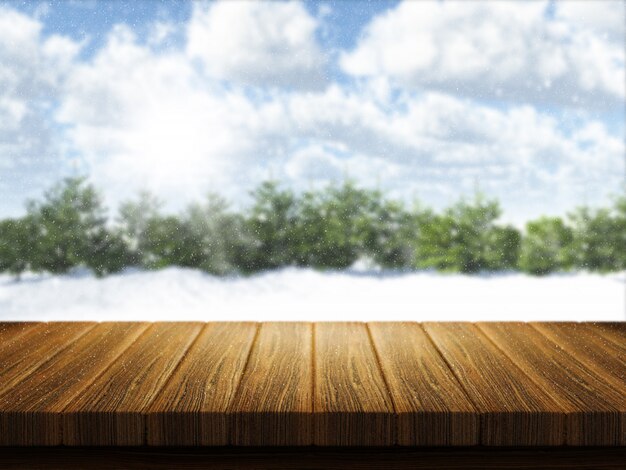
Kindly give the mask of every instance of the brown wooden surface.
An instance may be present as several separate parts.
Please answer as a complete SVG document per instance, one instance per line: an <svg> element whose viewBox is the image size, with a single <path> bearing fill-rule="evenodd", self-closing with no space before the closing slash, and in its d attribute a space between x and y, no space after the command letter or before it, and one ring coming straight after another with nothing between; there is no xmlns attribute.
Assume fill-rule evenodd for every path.
<svg viewBox="0 0 626 470"><path fill-rule="evenodd" d="M595 323L586 324L591 328L593 328L595 332L603 336L620 348L626 355L626 322L601 322Z"/></svg>
<svg viewBox="0 0 626 470"><path fill-rule="evenodd" d="M213 323L206 326L193 346L148 409L147 442L151 445L229 445L229 427L227 409L240 382L257 330L256 323Z"/></svg>
<svg viewBox="0 0 626 470"><path fill-rule="evenodd" d="M313 410L312 393L313 360L312 355L312 323L265 323L260 326L259 332L237 391L229 407L231 419L231 444L248 446L309 445L313 443L312 428L312 414Z"/></svg>
<svg viewBox="0 0 626 470"><path fill-rule="evenodd" d="M69 346L76 339L95 326L95 323L60 323L41 323L23 333L19 333L14 340L7 339L0 348L0 393L10 392L16 384L34 372L42 364Z"/></svg>
<svg viewBox="0 0 626 470"><path fill-rule="evenodd" d="M479 416L460 384L421 326L415 323L389 323L372 323L368 325L383 372L386 378L397 414L398 426L397 440L400 445L455 445L474 445L479 443Z"/></svg>
<svg viewBox="0 0 626 470"><path fill-rule="evenodd" d="M159 390L163 386L199 333L203 325L199 323L155 323L141 336L132 345L108 370L97 378L63 411L63 442L67 445L141 445L145 443L145 411Z"/></svg>
<svg viewBox="0 0 626 470"><path fill-rule="evenodd" d="M43 323L41 322L7 322L3 323L0 323L0 352L11 344L17 341L27 332L37 327Z"/></svg>
<svg viewBox="0 0 626 470"><path fill-rule="evenodd" d="M127 323L103 323L92 328L60 353L50 357L33 373L7 391L0 395L0 445L58 445L62 444L61 413L92 380L104 372L132 343L148 326L147 324Z"/></svg>
<svg viewBox="0 0 626 470"><path fill-rule="evenodd" d="M559 445L564 443L565 430L564 425L564 415L561 407L541 388L532 381L486 338L480 332L475 325L464 323L424 323L425 329L480 413L481 443L485 445Z"/></svg>
<svg viewBox="0 0 626 470"><path fill-rule="evenodd" d="M621 348L598 333L596 328L586 324L572 322L552 323L535 323L529 323L542 334L583 364L588 368L592 368L595 372L603 376L617 388L626 389L626 352Z"/></svg>
<svg viewBox="0 0 626 470"><path fill-rule="evenodd" d="M480 323L479 328L526 373L555 399L566 412L567 430L567 445L624 445L624 430L621 424L626 408L626 390L615 388L596 372L594 367L587 367L544 336L528 324L520 323Z"/></svg>
<svg viewBox="0 0 626 470"><path fill-rule="evenodd" d="M0 445L197 446L284 446L297 445L338 446L458 446L479 444L493 446L626 445L624 331L622 324L532 323L315 323L119 323L52 323L0 324Z"/></svg>
<svg viewBox="0 0 626 470"><path fill-rule="evenodd" d="M4 448L0 454L0 468L7 470L35 469L40 470L113 470L124 469L147 470L193 469L216 470L347 470L574 470L623 470L626 459L626 448L588 448L562 447L540 448L467 447L427 448L421 447L365 448L323 448L319 447L297 448L271 447L261 448L239 447L185 448L126 447L106 448L47 447L43 448Z"/></svg>
<svg viewBox="0 0 626 470"><path fill-rule="evenodd" d="M365 324L361 323L316 323L314 330L315 343L314 384L315 437L314 441L316 445L331 446L355 445L362 446L382 446L395 444L396 426L394 408Z"/></svg>

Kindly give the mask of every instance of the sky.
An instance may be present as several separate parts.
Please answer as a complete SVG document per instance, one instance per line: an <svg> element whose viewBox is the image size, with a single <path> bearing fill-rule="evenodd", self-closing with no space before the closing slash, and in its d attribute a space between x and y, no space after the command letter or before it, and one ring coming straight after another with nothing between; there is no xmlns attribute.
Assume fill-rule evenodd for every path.
<svg viewBox="0 0 626 470"><path fill-rule="evenodd" d="M155 193L174 211L210 192L220 192L237 206L249 203L249 190L270 177L299 192L352 178L362 186L381 189L391 196L440 208L477 189L501 201L505 220L518 224L540 215L561 215L582 204L603 205L624 188L626 115L625 30L626 1L347 1L82 1L17 2L0 0L0 217L21 215L26 199L38 197L61 177L86 175L101 191L110 209L144 189Z"/></svg>

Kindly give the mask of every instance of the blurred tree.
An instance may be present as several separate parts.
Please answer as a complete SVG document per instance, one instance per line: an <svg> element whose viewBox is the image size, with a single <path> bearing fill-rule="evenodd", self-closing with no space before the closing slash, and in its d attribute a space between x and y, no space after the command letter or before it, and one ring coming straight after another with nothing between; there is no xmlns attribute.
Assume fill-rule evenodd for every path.
<svg viewBox="0 0 626 470"><path fill-rule="evenodd" d="M122 203L119 208L118 220L118 231L129 248L131 256L130 264L147 267L150 263L148 259L150 255L147 251L146 243L147 229L151 220L160 218L161 201L155 196L147 191L141 191L138 195L136 200L127 201Z"/></svg>
<svg viewBox="0 0 626 470"><path fill-rule="evenodd" d="M202 247L202 254L199 267L205 271L213 274L222 275L236 272L241 264L245 264L246 258L252 250L252 237L247 231L243 217L228 210L228 205L224 199L214 194L209 194L204 204L193 204L188 208L186 219L194 239L200 239Z"/></svg>
<svg viewBox="0 0 626 470"><path fill-rule="evenodd" d="M119 251L126 248L118 241L111 243L106 235L106 211L102 204L100 197L92 185L88 184L84 178L67 178L55 186L44 195L43 201L31 201L28 205L28 215L37 228L36 242L33 246L32 266L33 270L43 270L53 273L64 273L76 266L83 265L93 267L99 274L120 268L114 262L105 262L104 258L111 258L119 255ZM108 253L109 248L114 249L114 253Z"/></svg>
<svg viewBox="0 0 626 470"><path fill-rule="evenodd" d="M514 236L510 230L504 231L495 227L494 222L499 217L501 212L497 201L487 200L478 192L470 203L462 199L439 215L432 215L422 220L420 229L421 237L417 247L417 263L419 267L432 267L442 270L470 273L486 270L501 269L500 266L506 263L504 252L505 246L494 246L496 244L513 243ZM503 254L498 256L497 250Z"/></svg>
<svg viewBox="0 0 626 470"><path fill-rule="evenodd" d="M114 231L110 231L103 227L99 227L90 235L90 243L88 255L84 258L84 263L88 267L99 277L120 271L125 268L134 264L135 259L131 251L120 233Z"/></svg>
<svg viewBox="0 0 626 470"><path fill-rule="evenodd" d="M558 217L545 217L528 223L523 237L514 227L495 224L501 212L498 203L477 193L469 202L462 199L439 214L418 205L410 211L400 202L387 199L378 191L360 188L350 181L305 193L298 198L292 191L280 189L277 182L265 182L252 192L253 204L243 213L231 212L223 199L213 193L202 203L191 204L181 215L161 215L159 200L145 191L136 200L121 204L116 226L108 226L105 209L97 192L82 178L68 178L56 185L39 201L29 203L27 217L0 221L0 270L19 275L26 270L63 273L76 266L87 266L100 276L134 265L155 269L173 265L197 268L219 275L239 272L248 273L290 265L336 269L347 268L363 257L385 268L433 268L445 271L472 273L485 270L521 269L529 273L540 274L577 267L602 272L626 269L626 196L617 197L613 207L599 209L579 208L568 216L568 224Z"/></svg>
<svg viewBox="0 0 626 470"><path fill-rule="evenodd" d="M537 275L544 275L554 271L572 268L572 261L571 257L573 236L572 231L559 217L543 217L535 221L528 222L526 226L526 233L522 240L519 265L522 271Z"/></svg>
<svg viewBox="0 0 626 470"><path fill-rule="evenodd" d="M487 243L488 248L485 257L487 269L491 271L514 270L518 268L522 236L519 230L513 227L509 226L502 227L496 226L489 231Z"/></svg>
<svg viewBox="0 0 626 470"><path fill-rule="evenodd" d="M397 201L384 200L379 193L372 193L371 198L371 212L368 216L364 233L363 247L366 255L372 259L375 263L384 268L410 268L414 262L414 240L418 234L418 228L417 219L414 215L407 211L403 204Z"/></svg>
<svg viewBox="0 0 626 470"><path fill-rule="evenodd" d="M615 238L615 244L617 255L619 261L618 265L618 269L622 270L626 270L626 195L623 195L616 198L615 203L615 211L617 236Z"/></svg>
<svg viewBox="0 0 626 470"><path fill-rule="evenodd" d="M0 221L0 273L5 271L15 275L19 281L23 272L32 268L33 253L32 248L36 244L37 228L30 216L17 219L8 219Z"/></svg>
<svg viewBox="0 0 626 470"><path fill-rule="evenodd" d="M375 216L376 202L380 195L377 191L359 189L350 180L339 186L331 185L323 191L311 191L304 194L301 201L297 221L297 260L300 265L322 268L332 268L337 269L349 267L362 255L366 253L366 239L371 242L370 250L374 250L377 236L372 221Z"/></svg>
<svg viewBox="0 0 626 470"><path fill-rule="evenodd" d="M416 241L415 256L415 267L422 269L434 268L443 271L453 271L458 269L457 257L455 247L453 234L455 229L455 223L450 214L438 214L428 211L419 220L419 236Z"/></svg>
<svg viewBox="0 0 626 470"><path fill-rule="evenodd" d="M253 204L248 213L246 219L247 228L252 237L252 242L246 251L240 255L243 271L252 272L286 266L294 263L295 228L297 215L297 199L291 190L280 190L278 183L273 181L269 181L261 184L257 189L252 192Z"/></svg>
<svg viewBox="0 0 626 470"><path fill-rule="evenodd" d="M619 270L621 266L621 254L626 246L623 242L623 234L620 229L620 222L618 217L613 215L613 211L606 208L594 210L587 207L580 207L568 216L573 228L573 238L571 254L574 266L593 271L606 272Z"/></svg>
<svg viewBox="0 0 626 470"><path fill-rule="evenodd" d="M200 267L203 259L203 249L201 237L194 233L189 224L175 216L156 216L149 219L142 235L141 249L145 267L152 269L158 269L174 265L184 267Z"/></svg>

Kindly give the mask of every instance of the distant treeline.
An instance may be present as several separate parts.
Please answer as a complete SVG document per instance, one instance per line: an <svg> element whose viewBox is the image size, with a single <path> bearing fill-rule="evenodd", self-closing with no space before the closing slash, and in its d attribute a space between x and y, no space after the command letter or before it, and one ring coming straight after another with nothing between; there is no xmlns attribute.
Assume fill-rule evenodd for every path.
<svg viewBox="0 0 626 470"><path fill-rule="evenodd" d="M497 222L501 212L498 202L477 194L470 200L462 199L447 209L437 212L419 205L409 208L402 202L385 197L380 191L359 188L351 181L298 195L274 182L263 183L252 192L252 205L240 212L232 211L224 199L214 194L201 203L195 203L177 215L164 214L157 199L148 193L141 193L136 200L122 204L116 217L111 221L96 189L81 178L69 178L56 185L39 201L30 201L25 217L0 221L0 271L19 275L24 271L64 273L76 267L86 266L100 276L132 266L153 269L174 266L198 268L215 275L246 274L288 266L303 266L321 269L340 269L349 267L359 259L366 259L386 269L435 269L440 271L468 273L517 270L537 275L576 269L604 272L626 270L626 197L617 198L611 208L593 209L580 207L564 218L544 217L528 222L524 231Z"/></svg>

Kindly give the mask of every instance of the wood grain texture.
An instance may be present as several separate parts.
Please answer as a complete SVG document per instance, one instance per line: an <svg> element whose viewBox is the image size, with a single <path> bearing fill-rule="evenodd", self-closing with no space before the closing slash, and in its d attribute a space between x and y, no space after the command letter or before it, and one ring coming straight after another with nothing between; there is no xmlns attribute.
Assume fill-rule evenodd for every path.
<svg viewBox="0 0 626 470"><path fill-rule="evenodd" d="M147 440L149 445L172 445L181 446L204 445L227 445L229 441L229 424L227 409L233 398L247 362L257 329L257 323L214 323L207 325L165 386L159 392L147 411Z"/></svg>
<svg viewBox="0 0 626 470"><path fill-rule="evenodd" d="M419 324L388 322L386 323L369 323L368 327L397 413L398 444L408 446L416 445L429 446L463 446L479 444L479 415L450 369Z"/></svg>
<svg viewBox="0 0 626 470"><path fill-rule="evenodd" d="M0 322L0 352L11 344L19 340L24 334L30 330L40 326L43 322Z"/></svg>
<svg viewBox="0 0 626 470"><path fill-rule="evenodd" d="M49 358L33 373L0 396L0 445L58 445L62 444L61 419L63 410L69 405L79 393L90 385L93 379L105 371L109 365L117 359L148 326L147 324L127 323L104 323L96 326L80 337L60 353Z"/></svg>
<svg viewBox="0 0 626 470"><path fill-rule="evenodd" d="M620 414L619 445L626 445L626 350L603 336L599 335L596 328L588 324L570 322L572 323L530 323L533 327L583 365L583 367L592 372L591 379L595 382L599 380L616 392L611 395L606 395L607 398L613 397L613 404ZM592 390L604 393L594 385Z"/></svg>
<svg viewBox="0 0 626 470"><path fill-rule="evenodd" d="M0 395L10 390L18 383L36 371L39 366L72 344L72 342L96 326L96 323L74 322L55 322L51 323L40 323L36 326L20 333L15 340L9 340L0 347Z"/></svg>
<svg viewBox="0 0 626 470"><path fill-rule="evenodd" d="M482 445L559 445L564 443L564 416L562 408L541 388L534 383L509 359L483 336L475 325L467 323L424 323L425 329L480 413L480 423L481 441Z"/></svg>
<svg viewBox="0 0 626 470"><path fill-rule="evenodd" d="M203 323L155 323L142 335L131 346L104 374L100 376L66 408L63 414L63 443L69 445L143 445L145 441L145 411L170 376L202 329Z"/></svg>
<svg viewBox="0 0 626 470"><path fill-rule="evenodd" d="M314 329L314 373L314 441L315 445L334 446L379 446L392 445L396 443L395 411L373 348L366 325L361 323L316 323Z"/></svg>
<svg viewBox="0 0 626 470"><path fill-rule="evenodd" d="M236 394L228 408L231 421L231 444L249 446L312 445L312 378L313 374L312 341L312 325L308 323L265 323L261 326Z"/></svg>
<svg viewBox="0 0 626 470"><path fill-rule="evenodd" d="M393 446L456 446L479 443L493 446L626 445L626 358L622 324L486 323L317 323L114 323L0 323L0 445L132 446L149 444L153 446Z"/></svg>
<svg viewBox="0 0 626 470"><path fill-rule="evenodd" d="M618 347L626 354L626 322L599 322L595 323L586 323L587 327L593 328L596 333L604 337L615 344Z"/></svg>
<svg viewBox="0 0 626 470"><path fill-rule="evenodd" d="M586 324L573 322L546 323L534 322L529 324L542 334L563 349L570 355L574 357L588 368L592 368L597 373L603 375L608 382L612 383L615 388L626 390L626 353L614 343L597 333L595 329Z"/></svg>
<svg viewBox="0 0 626 470"><path fill-rule="evenodd" d="M557 344L549 340L528 324L520 323L480 323L479 328L520 368L555 399L566 413L567 443L575 446L594 445L619 445L624 438L621 423L626 405L623 393L613 388L600 376L561 349Z"/></svg>

